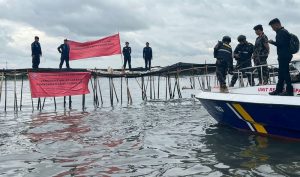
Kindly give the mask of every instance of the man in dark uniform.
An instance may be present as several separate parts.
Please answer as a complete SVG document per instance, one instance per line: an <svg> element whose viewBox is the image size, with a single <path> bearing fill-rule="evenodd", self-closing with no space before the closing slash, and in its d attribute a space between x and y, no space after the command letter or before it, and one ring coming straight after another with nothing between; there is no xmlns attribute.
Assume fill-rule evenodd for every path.
<svg viewBox="0 0 300 177"><path fill-rule="evenodd" d="M32 67L33 69L37 69L39 67L40 61L40 57L42 56L42 52L41 47L39 41L39 37L37 36L35 36L35 41L31 44L32 58Z"/></svg>
<svg viewBox="0 0 300 177"><path fill-rule="evenodd" d="M290 51L290 47L289 46L291 37L289 32L283 27L282 26L280 20L276 18L269 22L269 24L276 33L276 41L270 40L269 39L269 43L275 45L277 48L278 61L279 65L278 82L274 91L268 94L272 95L293 96L293 87L291 83L291 79L289 71L289 64L292 59L293 55ZM286 84L286 88L284 92L284 83Z"/></svg>
<svg viewBox="0 0 300 177"><path fill-rule="evenodd" d="M124 70L126 69L126 67L128 61L129 69L130 71L131 69L131 47L129 47L129 42L125 42L125 47L123 47L124 64L123 66Z"/></svg>
<svg viewBox="0 0 300 177"><path fill-rule="evenodd" d="M254 85L254 77L250 74L245 72L250 72L249 70L245 69L243 71L243 68L251 67L251 59L253 51L253 45L246 40L246 36L242 35L240 35L239 37L238 35L238 40L239 44L237 46L234 51L234 58L236 59L237 63L235 69L235 71L237 71L233 76L231 80L230 87L233 87L235 84L237 80L240 73L237 72L241 72L242 76L247 75L249 84L252 86Z"/></svg>
<svg viewBox="0 0 300 177"><path fill-rule="evenodd" d="M149 47L149 43L147 41L146 43L146 47L144 47L143 52L143 57L145 61L145 69L147 70L151 70L151 66L152 54L152 49L153 48Z"/></svg>
<svg viewBox="0 0 300 177"><path fill-rule="evenodd" d="M268 37L264 34L262 25L257 25L252 29L254 29L257 36L258 36L256 39L254 48L253 57L252 57L254 61L255 66L266 65L267 65L267 59L269 54L269 50ZM263 66L258 68L257 67L259 81L259 85L264 85L268 83L269 75L268 67L267 66Z"/></svg>
<svg viewBox="0 0 300 177"><path fill-rule="evenodd" d="M226 92L227 90L226 81L226 77L228 70L231 72L232 72L232 59L233 61L232 54L232 49L230 45L231 39L229 36L224 36L221 42L220 40L217 45L214 48L214 58L218 59L217 60L216 63L216 75L218 80L220 84L220 91L222 92Z"/></svg>
<svg viewBox="0 0 300 177"><path fill-rule="evenodd" d="M70 48L68 42L68 41L69 40L65 39L63 44L62 44L57 48L59 52L60 54L61 52L61 60L59 65L59 69L61 69L64 62L65 60L66 64L66 66L69 70L70 69L69 62L69 56Z"/></svg>

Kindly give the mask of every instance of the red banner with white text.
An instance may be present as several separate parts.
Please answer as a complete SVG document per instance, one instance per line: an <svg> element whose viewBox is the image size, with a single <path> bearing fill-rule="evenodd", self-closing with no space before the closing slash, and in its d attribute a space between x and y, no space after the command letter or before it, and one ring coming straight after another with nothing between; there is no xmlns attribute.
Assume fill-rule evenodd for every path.
<svg viewBox="0 0 300 177"><path fill-rule="evenodd" d="M90 93L88 88L88 84L89 80L91 77L91 73L89 72L29 72L29 77L31 93L32 98L47 97L57 97L64 96L79 95L86 94Z"/></svg>
<svg viewBox="0 0 300 177"><path fill-rule="evenodd" d="M70 47L70 55L69 53L70 60L75 60L89 58L95 57L108 56L117 54L121 54L121 50L119 34L115 34L115 35L110 36L99 40L86 42L82 43L73 41L68 41L68 43Z"/></svg>

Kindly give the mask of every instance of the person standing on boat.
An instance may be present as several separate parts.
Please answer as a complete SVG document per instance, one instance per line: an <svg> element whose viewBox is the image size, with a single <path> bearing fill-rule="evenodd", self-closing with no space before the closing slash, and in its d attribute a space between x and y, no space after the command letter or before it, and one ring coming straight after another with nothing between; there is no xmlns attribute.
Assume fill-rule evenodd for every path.
<svg viewBox="0 0 300 177"><path fill-rule="evenodd" d="M146 47L143 48L143 57L145 61L145 69L147 70L151 70L151 66L152 54L152 49L153 48L149 47L149 42L146 42Z"/></svg>
<svg viewBox="0 0 300 177"><path fill-rule="evenodd" d="M126 67L128 61L129 69L130 71L131 69L131 47L129 47L129 42L125 42L125 47L123 47L123 52L122 50L124 58L124 63L123 68L125 71Z"/></svg>
<svg viewBox="0 0 300 177"><path fill-rule="evenodd" d="M253 51L253 44L249 43L246 39L246 36L242 35L239 35L237 39L239 43L235 49L234 52L234 58L236 59L237 63L235 67L235 71L237 71L233 76L231 80L230 87L233 87L235 84L238 78L239 74L240 71L243 76L242 77L246 74L247 75L249 84L252 86L254 85L254 77L250 74L245 72L251 72L248 70L243 68L251 67L251 59Z"/></svg>
<svg viewBox="0 0 300 177"><path fill-rule="evenodd" d="M224 36L221 42L220 40L217 45L214 48L214 58L216 58L217 59L216 64L216 75L218 80L220 84L220 90L221 92L225 92L227 91L226 80L227 71L232 72L233 67L232 66L233 57L232 59L232 49L230 45L231 39L229 36Z"/></svg>
<svg viewBox="0 0 300 177"><path fill-rule="evenodd" d="M268 37L264 34L262 25L258 24L260 25L256 25L253 29L254 29L257 36L255 43L253 55L254 65L257 66L263 65L267 65L267 59L269 54L269 50ZM268 83L269 75L268 67L267 66L263 66L258 68L257 67L259 81L259 85L265 85Z"/></svg>
<svg viewBox="0 0 300 177"><path fill-rule="evenodd" d="M39 68L40 60L41 55L42 57L42 52L40 43L39 42L39 37L37 36L35 36L35 41L31 44L32 58L32 68L35 69Z"/></svg>
<svg viewBox="0 0 300 177"><path fill-rule="evenodd" d="M293 87L291 83L291 79L289 71L289 64L292 59L293 56L290 50L290 42L291 36L289 32L283 27L282 26L280 21L277 17L269 22L269 24L276 33L276 41L270 40L269 39L269 43L275 45L277 48L278 61L279 65L278 77L278 81L275 90L268 94L272 95L293 96ZM286 84L286 88L284 92L284 83Z"/></svg>
<svg viewBox="0 0 300 177"><path fill-rule="evenodd" d="M61 61L59 65L59 69L61 69L64 62L65 60L66 64L66 66L69 70L70 69L69 62L69 56L70 48L68 42L68 41L69 40L65 39L63 44L62 44L57 48L59 52L60 54L61 52Z"/></svg>

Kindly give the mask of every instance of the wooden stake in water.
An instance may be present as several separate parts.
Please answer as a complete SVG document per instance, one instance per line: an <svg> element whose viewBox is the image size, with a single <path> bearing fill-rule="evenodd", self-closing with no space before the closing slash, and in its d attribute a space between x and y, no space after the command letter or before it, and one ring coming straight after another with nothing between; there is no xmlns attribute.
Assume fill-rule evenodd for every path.
<svg viewBox="0 0 300 177"><path fill-rule="evenodd" d="M17 97L16 86L16 73L14 73L14 111L18 111Z"/></svg>
<svg viewBox="0 0 300 177"><path fill-rule="evenodd" d="M57 98L53 97L55 109L55 112L57 108L56 103L56 99Z"/></svg>
<svg viewBox="0 0 300 177"><path fill-rule="evenodd" d="M72 99L70 95L69 98L69 109L72 109Z"/></svg>
<svg viewBox="0 0 300 177"><path fill-rule="evenodd" d="M4 76L4 72L2 72L0 86L0 101L1 103L2 93L2 89Z"/></svg>
<svg viewBox="0 0 300 177"><path fill-rule="evenodd" d="M99 91L101 101L101 105L103 105L103 100L102 93L100 85L100 83L99 79L97 80L98 84L97 83Z"/></svg>
<svg viewBox="0 0 300 177"><path fill-rule="evenodd" d="M85 94L83 94L82 97L82 110L85 111Z"/></svg>
<svg viewBox="0 0 300 177"><path fill-rule="evenodd" d="M4 109L6 113L7 107L7 78L5 74L5 108Z"/></svg>
<svg viewBox="0 0 300 177"><path fill-rule="evenodd" d="M123 90L122 92L123 88L123 77L121 77L121 105L123 102Z"/></svg>
<svg viewBox="0 0 300 177"><path fill-rule="evenodd" d="M21 88L21 92L20 103L20 112L22 109L22 103L23 91L23 87L24 75L22 74Z"/></svg>

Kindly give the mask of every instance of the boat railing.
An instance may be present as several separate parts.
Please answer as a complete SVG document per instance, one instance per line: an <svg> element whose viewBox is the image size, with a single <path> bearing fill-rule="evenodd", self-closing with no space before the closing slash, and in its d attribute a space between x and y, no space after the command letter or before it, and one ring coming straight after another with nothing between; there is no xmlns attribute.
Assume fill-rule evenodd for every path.
<svg viewBox="0 0 300 177"><path fill-rule="evenodd" d="M252 86L253 86L247 79L246 83L247 82L245 85L244 80L245 74L249 76L250 75L251 82L254 78L257 78L262 81L264 80L263 70L265 70L266 69L269 76L268 77L268 82L266 83L263 82L258 84L267 85L276 83L276 77L274 77L278 75L278 64L269 64L271 65L266 64L265 65L261 65L243 68L237 70L232 73L237 74L238 74L239 87ZM255 77L256 76L258 77Z"/></svg>
<svg viewBox="0 0 300 177"><path fill-rule="evenodd" d="M258 83L258 85L265 85L276 84L277 80L278 72L278 64L268 64L264 65L261 65L250 67L243 68L236 70L230 75L228 74L226 78L226 82L229 87L233 74L237 74L238 76L238 84L237 88L242 87L244 87L255 86L251 84L253 83L249 83L248 79L245 80L249 74L252 82L252 78L255 81L259 80L263 81L264 76L262 71L265 69L269 70L268 71L268 82L266 83ZM198 77L198 81L200 86L200 90L211 91L211 88L215 87L219 87L219 83L217 77L215 73L211 74L205 74ZM292 70L289 72L295 72L299 73L300 72L296 70Z"/></svg>

